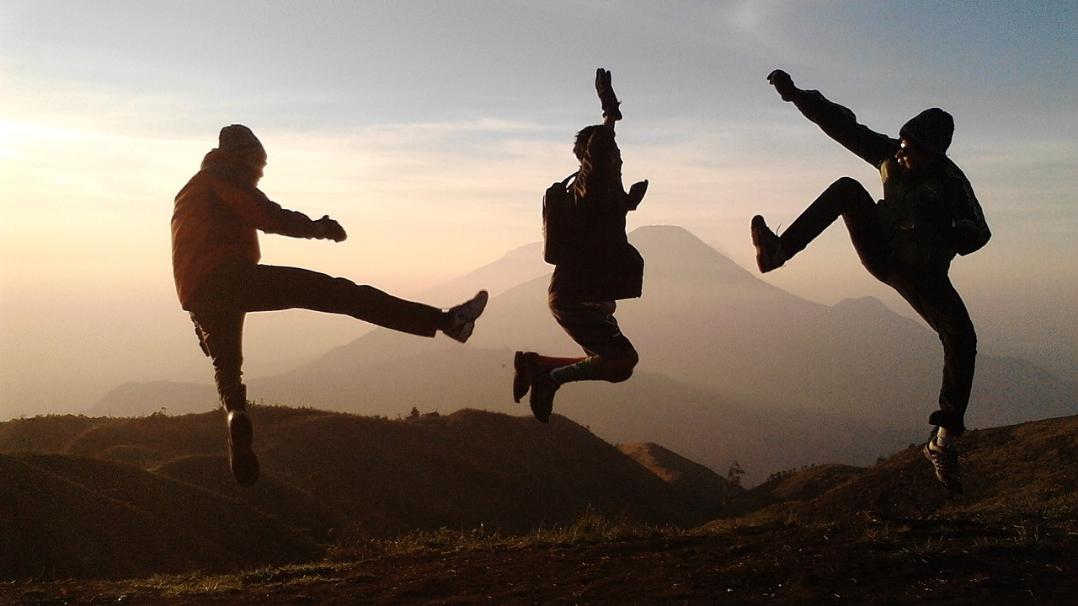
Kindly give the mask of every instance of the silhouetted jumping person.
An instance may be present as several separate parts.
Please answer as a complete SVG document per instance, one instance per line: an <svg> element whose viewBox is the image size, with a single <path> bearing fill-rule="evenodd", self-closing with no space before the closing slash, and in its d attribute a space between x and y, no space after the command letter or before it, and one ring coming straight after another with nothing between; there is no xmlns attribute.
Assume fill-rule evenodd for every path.
<svg viewBox="0 0 1078 606"><path fill-rule="evenodd" d="M246 386L242 382L242 332L245 313L298 308L346 315L394 330L433 338L438 330L458 341L466 342L486 304L488 294L481 290L474 298L447 311L394 297L375 288L300 268L261 265L257 231L301 238L329 239L341 243L347 234L338 222L326 216L314 221L301 213L285 209L268 199L257 187L267 161L266 151L250 129L241 125L228 125L220 131L219 146L204 156L201 167L177 195L171 224L174 277L181 307L190 313L202 351L212 360L217 390L226 412L231 470L237 482L247 487L259 478L259 463L252 449L253 431L247 412Z"/></svg>
<svg viewBox="0 0 1078 606"><path fill-rule="evenodd" d="M790 101L829 136L880 171L885 199L876 203L862 185L847 176L834 182L778 237L759 215L752 218L751 229L759 270L766 273L785 264L841 215L861 262L873 276L895 289L938 334L944 348L944 369L938 409L928 417L934 428L922 452L932 462L936 476L949 490L961 492L956 439L965 431L964 418L973 381L976 351L976 335L966 307L948 277L949 264L956 254L969 254L986 244L991 235L968 179L946 155L954 130L952 115L938 108L927 109L904 124L897 140L859 124L853 112L826 99L819 91L798 89L785 71L775 70L767 77L784 101Z"/></svg>
<svg viewBox="0 0 1078 606"><path fill-rule="evenodd" d="M513 394L517 403L531 389L530 406L535 418L544 423L549 421L555 393L562 384L573 381L592 380L619 382L629 379L638 360L638 354L628 339L622 334L614 317L616 300L639 297L642 289L643 259L629 242L625 232L627 212L635 210L645 195L648 184L647 180L636 182L627 193L622 184L620 151L615 141L614 123L622 118L609 71L599 68L596 74L596 89L603 108L603 123L586 127L577 133L573 151L580 163L578 172L548 189L544 201L544 258L555 266L549 288L548 302L555 320L584 350L586 357L547 357L534 352L515 352Z"/></svg>

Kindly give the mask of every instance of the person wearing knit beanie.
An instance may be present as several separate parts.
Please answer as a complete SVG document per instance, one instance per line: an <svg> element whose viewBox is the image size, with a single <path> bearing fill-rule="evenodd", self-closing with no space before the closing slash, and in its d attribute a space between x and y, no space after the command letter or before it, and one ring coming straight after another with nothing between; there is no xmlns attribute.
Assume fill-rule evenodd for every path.
<svg viewBox="0 0 1078 606"><path fill-rule="evenodd" d="M947 155L954 133L954 120L949 113L937 107L924 110L901 126L897 140L858 123L852 111L825 98L819 91L798 89L785 71L775 70L767 78L784 101L790 102L834 140L879 170L885 197L877 203L857 180L843 176L826 189L781 235L775 234L760 215L753 216L750 229L759 271L768 272L783 266L841 216L862 264L875 277L896 290L939 336L944 350L944 371L937 409L928 416L932 436L923 450L940 482L951 491L962 491L956 440L965 430L964 417L971 393L976 358L976 334L966 306L948 278L949 265L956 254L969 254L985 245L991 234L968 179Z"/></svg>
<svg viewBox="0 0 1078 606"><path fill-rule="evenodd" d="M434 337L438 331L461 343L469 338L488 300L487 291L480 291L471 299L447 310L395 297L375 288L301 268L262 265L257 231L293 237L343 242L347 236L342 226L327 215L315 221L302 213L282 208L257 188L267 162L265 147L248 127L234 123L221 129L217 147L205 154L200 169L177 194L171 224L174 279L181 308L189 312L201 350L212 360L217 391L226 412L230 467L236 482L247 487L259 480L260 467L253 449L253 427L247 412L247 390L242 381L242 332L246 313L297 308L347 315L379 326L420 336Z"/></svg>

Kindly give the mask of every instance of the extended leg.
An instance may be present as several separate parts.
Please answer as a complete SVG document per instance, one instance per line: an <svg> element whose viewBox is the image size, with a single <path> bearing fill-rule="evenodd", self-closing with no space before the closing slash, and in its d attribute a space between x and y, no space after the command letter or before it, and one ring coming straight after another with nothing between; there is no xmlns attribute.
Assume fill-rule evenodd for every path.
<svg viewBox="0 0 1078 606"><path fill-rule="evenodd" d="M260 265L229 269L214 281L219 303L233 309L239 309L250 312L300 308L329 313L344 314L380 326L416 335L433 337L443 325L445 314L435 307L398 298L370 286L356 284L351 281L300 268Z"/></svg>

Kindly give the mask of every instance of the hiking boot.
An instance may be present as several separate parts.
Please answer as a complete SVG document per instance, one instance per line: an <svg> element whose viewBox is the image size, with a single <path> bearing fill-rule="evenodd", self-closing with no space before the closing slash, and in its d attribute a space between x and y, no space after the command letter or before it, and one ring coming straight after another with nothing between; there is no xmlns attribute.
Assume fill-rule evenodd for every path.
<svg viewBox="0 0 1078 606"><path fill-rule="evenodd" d="M780 239L766 224L763 216L757 215L751 219L751 231L752 241L756 251L756 261L760 272L765 273L782 266L787 259L782 249Z"/></svg>
<svg viewBox="0 0 1078 606"><path fill-rule="evenodd" d="M529 402L532 412L536 419L543 423L548 423L552 412L554 396L559 386L550 375L550 368L545 366L539 366L534 368L531 374L531 394Z"/></svg>
<svg viewBox="0 0 1078 606"><path fill-rule="evenodd" d="M230 468L238 484L245 487L253 485L259 478L260 472L259 462L252 448L253 440L253 426L245 410L238 409L229 412L227 419Z"/></svg>
<svg viewBox="0 0 1078 606"><path fill-rule="evenodd" d="M488 301L488 292L482 289L469 301L453 307L447 313L447 326L442 328L442 332L453 339L463 343L469 339L474 329L475 321L483 312Z"/></svg>
<svg viewBox="0 0 1078 606"><path fill-rule="evenodd" d="M519 403L522 398L528 393L532 383L532 376L536 369L538 353L534 352L526 352L516 351L514 357L513 397L515 402Z"/></svg>
<svg viewBox="0 0 1078 606"><path fill-rule="evenodd" d="M936 477L949 491L956 493L962 493L963 489L960 478L959 459L958 450L956 446L945 447L937 443L935 429L928 442L923 448L923 455L932 463Z"/></svg>

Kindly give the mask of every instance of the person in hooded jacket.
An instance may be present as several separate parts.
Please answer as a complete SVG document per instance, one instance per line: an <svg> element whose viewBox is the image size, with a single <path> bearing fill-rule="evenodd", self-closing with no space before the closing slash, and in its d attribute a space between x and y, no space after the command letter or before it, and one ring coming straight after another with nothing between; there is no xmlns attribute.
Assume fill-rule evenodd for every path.
<svg viewBox="0 0 1078 606"><path fill-rule="evenodd" d="M338 222L326 216L314 221L302 213L285 209L268 199L257 187L267 162L266 150L248 127L234 123L221 129L218 147L206 154L199 170L177 194L171 224L174 279L181 307L189 312L202 351L212 360L218 394L226 413L231 472L240 486L255 484L261 471L253 447L253 428L247 413L246 387L242 381L242 331L246 313L297 308L347 315L394 330L432 338L439 330L461 343L467 340L486 304L488 294L481 290L474 298L447 311L419 303L399 299L377 289L305 269L261 264L257 231L307 239L346 240L346 232Z"/></svg>
<svg viewBox="0 0 1078 606"><path fill-rule="evenodd" d="M639 358L632 344L621 331L615 318L616 300L641 296L644 263L641 255L628 241L626 234L626 213L636 209L647 191L648 180L637 182L626 192L622 184L622 158L615 139L615 123L622 118L609 71L599 68L596 75L596 88L603 110L603 123L586 127L577 133L573 151L580 165L568 192L562 191L567 200L560 225L546 225L547 249L551 247L557 230L557 250L544 255L555 265L548 291L548 304L556 321L583 350L586 356L552 357L529 351L517 351L514 356L513 396L516 403L531 390L529 404L536 419L544 423L549 421L555 394L561 385L573 381L596 380L620 382L630 378ZM567 186L568 181L552 185L552 190Z"/></svg>
<svg viewBox="0 0 1078 606"><path fill-rule="evenodd" d="M862 185L848 176L836 180L779 236L772 232L759 214L751 220L751 233L759 271L768 272L784 265L838 218L842 217L861 262L873 276L896 290L937 333L944 348L944 369L938 409L928 417L933 429L923 452L933 466L937 479L951 491L962 491L956 439L965 431L964 419L974 376L977 337L967 309L948 277L949 265L956 254L968 254L982 247L991 236L979 204L964 173L946 156L954 131L953 116L938 107L925 110L904 124L897 139L878 133L858 123L852 111L825 98L819 91L797 89L788 73L776 69L767 78L784 101L791 102L830 137L880 171L885 198L876 203Z"/></svg>

